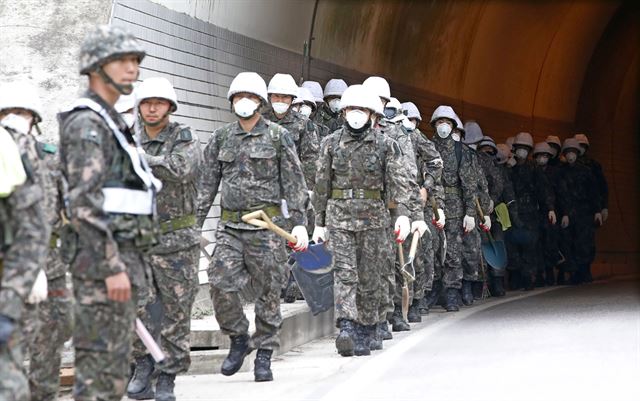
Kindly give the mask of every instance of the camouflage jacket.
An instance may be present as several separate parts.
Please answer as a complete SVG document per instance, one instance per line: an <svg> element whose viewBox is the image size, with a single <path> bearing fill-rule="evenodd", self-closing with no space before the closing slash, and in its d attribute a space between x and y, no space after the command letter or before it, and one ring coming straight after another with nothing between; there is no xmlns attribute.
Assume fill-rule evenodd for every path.
<svg viewBox="0 0 640 401"><path fill-rule="evenodd" d="M389 212L384 199L396 202L398 215L410 216L411 188L407 181L407 174L404 168L401 150L396 142L374 129L368 129L358 138L354 137L344 126L322 140L315 187L314 206L316 213L316 225L352 231L360 231L389 227ZM363 190L381 193L379 199L341 199L333 196L333 190L342 190L348 191Z"/></svg>
<svg viewBox="0 0 640 401"><path fill-rule="evenodd" d="M321 125L326 126L328 130L325 136L333 132L342 127L345 121L341 112L333 113L330 109L328 104L322 104L314 117L314 122ZM320 138L321 140L324 136Z"/></svg>
<svg viewBox="0 0 640 401"><path fill-rule="evenodd" d="M305 225L305 212L308 202L308 194L301 165L292 139L286 129L261 117L251 132L245 132L237 121L228 124L216 130L209 140L204 151L203 166L198 185L197 224L201 227L216 195L220 185L221 207L226 210L240 212L259 209L270 206L280 206L282 198L287 201L290 218L294 225ZM220 220L221 228L225 226L246 230L254 230L259 228L242 222Z"/></svg>
<svg viewBox="0 0 640 401"><path fill-rule="evenodd" d="M540 167L539 167L543 172L549 185L548 191L552 192L555 201L554 205L560 217L570 206L566 203L568 199L564 195L568 189L567 188L562 172L563 166L561 163L555 163Z"/></svg>
<svg viewBox="0 0 640 401"><path fill-rule="evenodd" d="M481 166L479 156L477 152L473 149L464 144L464 146L470 151L473 165L473 172L474 172L477 184L477 190L476 195L479 201L481 207L484 213L488 214L491 205L490 204L491 198L489 192L487 179Z"/></svg>
<svg viewBox="0 0 640 401"><path fill-rule="evenodd" d="M151 250L155 253L168 253L187 248L199 244L199 231L194 222L190 227L172 228L172 224L180 223L179 218L185 219L188 215L195 218L197 197L197 190L196 185L202 162L202 151L197 136L193 135L190 128L175 122L169 122L154 139L150 138L144 129L141 133L141 145L146 153L145 157L155 176L162 181L163 187L157 196L157 212L161 228L163 232L158 245Z"/></svg>
<svg viewBox="0 0 640 401"><path fill-rule="evenodd" d="M581 163L589 168L593 174L596 180L596 185L598 189L598 196L600 204L600 209L608 208L608 192L609 194L608 186L601 164L597 161L586 154L579 157L577 162Z"/></svg>
<svg viewBox="0 0 640 401"><path fill-rule="evenodd" d="M285 128L289 133L295 145L297 154L300 160L305 178L305 181L310 191L314 188L316 164L319 148L319 142L314 123L310 120L295 112L290 110L282 119L278 119L270 106L263 114L264 118Z"/></svg>
<svg viewBox="0 0 640 401"><path fill-rule="evenodd" d="M568 215L571 218L581 215L593 215L601 211L600 189L597 183L597 179L592 170L582 163L577 162L573 164L563 163L560 172L562 181L567 189L558 194L562 205L562 210L558 210L562 216Z"/></svg>
<svg viewBox="0 0 640 401"><path fill-rule="evenodd" d="M44 207L45 194L43 188L43 172L41 162L38 157L33 137L7 129L15 141L21 153L24 167L28 180L6 198L0 198L0 267L0 275L1 279L0 288L0 314L17 321L21 319L25 301L31 290L40 269L44 265L47 252L49 236L49 226L46 222Z"/></svg>
<svg viewBox="0 0 640 401"><path fill-rule="evenodd" d="M477 152L479 163L485 178L486 178L489 196L494 203L494 206L501 202L499 200L504 188L503 176L497 166L494 157L484 152Z"/></svg>
<svg viewBox="0 0 640 401"><path fill-rule="evenodd" d="M511 177L518 208L519 215L535 213L539 211L546 214L548 211L555 210L555 204L553 192L550 187L543 171L539 168L531 161L528 160L521 164L518 164L511 168Z"/></svg>
<svg viewBox="0 0 640 401"><path fill-rule="evenodd" d="M150 215L138 215L126 213L112 213L104 210L106 196L103 189L115 185L125 184L133 188L144 190L146 186L134 171L129 158L116 139L114 134L105 121L99 114L89 109L77 109L58 114L60 125L60 147L61 169L69 185L69 201L71 212L71 222L78 235L78 245L79 251L71 265L72 275L84 279L101 280L123 271L128 274L134 286L146 287L145 266L125 266L120 254L120 248L135 249L138 239L148 238L153 229ZM89 91L83 96L97 103L106 111L130 144L135 142L131 132L114 108L107 104L95 92Z"/></svg>
<svg viewBox="0 0 640 401"><path fill-rule="evenodd" d="M467 215L471 217L476 217L475 199L477 192L477 180L472 157L473 151L458 141L454 141L450 136L444 139L436 135L434 141L436 148L439 152L443 160L442 184L444 193L445 203L445 212L447 219L452 218L459 218Z"/></svg>

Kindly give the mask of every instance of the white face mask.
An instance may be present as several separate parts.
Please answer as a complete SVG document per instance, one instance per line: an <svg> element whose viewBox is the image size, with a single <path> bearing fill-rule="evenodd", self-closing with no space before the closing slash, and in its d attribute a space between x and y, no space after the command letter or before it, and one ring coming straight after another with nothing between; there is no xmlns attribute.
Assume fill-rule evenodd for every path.
<svg viewBox="0 0 640 401"><path fill-rule="evenodd" d="M313 110L311 106L307 105L301 105L299 111L299 113L306 117L310 117L310 114L311 116Z"/></svg>
<svg viewBox="0 0 640 401"><path fill-rule="evenodd" d="M540 166L544 166L548 163L549 159L550 158L546 155L538 155L536 158L536 163Z"/></svg>
<svg viewBox="0 0 640 401"><path fill-rule="evenodd" d="M455 133L451 134L452 139L456 142L459 142L461 139L459 134L458 133Z"/></svg>
<svg viewBox="0 0 640 401"><path fill-rule="evenodd" d="M476 150L477 150L477 144L470 144L468 145L471 149Z"/></svg>
<svg viewBox="0 0 640 401"><path fill-rule="evenodd" d="M574 152L568 152L565 154L565 158L569 164L572 164L576 162L577 158L577 154Z"/></svg>
<svg viewBox="0 0 640 401"><path fill-rule="evenodd" d="M415 130L416 126L416 124L408 119L406 118L402 120L402 124L408 131L412 131Z"/></svg>
<svg viewBox="0 0 640 401"><path fill-rule="evenodd" d="M131 113L122 113L121 116L129 128L133 128L135 122L135 118L133 114Z"/></svg>
<svg viewBox="0 0 640 401"><path fill-rule="evenodd" d="M527 150L522 148L518 148L517 150L516 148L515 154L516 158L521 159L526 159L528 155L528 151Z"/></svg>
<svg viewBox="0 0 640 401"><path fill-rule="evenodd" d="M340 98L336 98L334 99L330 100L328 104L331 111L335 113L339 112L340 108Z"/></svg>
<svg viewBox="0 0 640 401"><path fill-rule="evenodd" d="M451 134L452 128L449 124L445 123L441 123L437 125L436 130L438 136L444 139L448 137Z"/></svg>
<svg viewBox="0 0 640 401"><path fill-rule="evenodd" d="M275 113L278 114L285 114L288 110L290 106L288 103L278 102L274 102L273 104L272 102L272 107Z"/></svg>
<svg viewBox="0 0 640 401"><path fill-rule="evenodd" d="M243 119L247 119L253 116L258 108L259 104L252 100L248 98L243 98L238 101L233 106L235 114L239 117Z"/></svg>
<svg viewBox="0 0 640 401"><path fill-rule="evenodd" d="M300 108L300 104L295 104L297 105L292 105L292 107L291 107L294 112L299 112Z"/></svg>
<svg viewBox="0 0 640 401"><path fill-rule="evenodd" d="M32 120L26 118L22 116L11 113L4 117L0 123L4 126L12 129L22 134L26 134L30 133Z"/></svg>
<svg viewBox="0 0 640 401"><path fill-rule="evenodd" d="M360 110L352 110L347 112L345 118L347 122L350 127L356 130L360 129L365 126L369 119L369 115L365 112Z"/></svg>

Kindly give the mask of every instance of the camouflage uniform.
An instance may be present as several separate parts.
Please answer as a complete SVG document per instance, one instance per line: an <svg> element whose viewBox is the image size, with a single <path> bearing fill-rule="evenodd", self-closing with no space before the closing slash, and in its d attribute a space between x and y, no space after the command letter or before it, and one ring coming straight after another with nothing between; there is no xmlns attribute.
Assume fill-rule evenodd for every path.
<svg viewBox="0 0 640 401"><path fill-rule="evenodd" d="M558 210L558 222L554 225L550 224L547 217L544 213L540 213L540 231L541 237L539 242L540 256L536 281L541 285L545 283L548 285L553 285L555 281L554 276L554 268L561 261L560 247L561 235L560 220L562 216L562 211L568 209L564 202L564 196L562 195L568 191L561 173L561 168L559 163L552 163L550 159L548 164L539 168L544 172L549 186L549 191L553 193L555 201L555 205Z"/></svg>
<svg viewBox="0 0 640 401"><path fill-rule="evenodd" d="M59 169L59 160L56 147L50 144L37 143L45 165L47 178L44 182L46 197L45 211L47 216L47 221L52 228L52 233L45 268L48 284L48 296L46 300L36 305L27 305L28 312L25 323L27 346L26 357L30 360L29 381L32 400L57 400L62 349L65 341L71 337L73 318L71 293L67 287L66 276L68 265L62 260L58 246L60 230L63 224L60 213L66 213L63 208L64 197L66 196L66 184Z"/></svg>
<svg viewBox="0 0 640 401"><path fill-rule="evenodd" d="M352 320L363 326L370 326L380 321L379 310L379 298L381 270L380 261L385 259L388 250L380 244L388 244L387 231L389 224L389 215L384 199L397 203L397 215L409 215L411 190L403 164L402 154L397 144L370 127L357 138L344 126L322 141L316 183L314 204L316 212L316 220L320 226L326 226L329 232L330 246L333 253L334 275L335 279L334 288L336 320Z"/></svg>
<svg viewBox="0 0 640 401"><path fill-rule="evenodd" d="M145 200L150 201L150 190L133 168L132 162L103 117L94 110L81 107L60 114L61 168L69 184L69 199L71 211L71 222L77 234L77 253L71 263L75 301L75 326L73 338L75 349L75 374L74 397L78 400L102 399L107 400L120 400L126 388L137 299L147 295L150 274L145 266L141 249L150 247L154 242L152 216L146 212L118 212L136 204L112 206L111 202L123 197L111 198L107 195L132 191L145 194ZM127 273L131 282L132 296L126 303L108 300L105 279L121 272ZM119 114L91 90L84 95L111 118L130 145L134 143L133 136Z"/></svg>
<svg viewBox="0 0 640 401"><path fill-rule="evenodd" d="M153 333L162 335L160 344L168 359L158 368L162 372L175 375L187 371L190 365L189 345L191 310L198 289L199 235L195 218L197 195L196 185L202 161L202 152L197 136L193 135L188 127L175 122L169 122L158 134L156 138L151 139L144 129L141 133L141 144L146 153L145 157L155 176L162 180L163 188L157 197L157 211L162 233L159 244L152 248L145 258L152 271L157 298L155 302L139 309L138 313L146 327ZM134 346L134 356L141 357L148 352L140 340L136 339ZM150 311L157 306L162 312L159 320L153 320Z"/></svg>
<svg viewBox="0 0 640 401"><path fill-rule="evenodd" d="M21 324L25 311L25 301L30 293L38 273L45 261L49 235L49 226L41 224L46 219L43 207L44 195L41 163L37 155L33 138L29 135L21 134L12 130L8 130L14 139L22 156L24 168L27 174L27 181L6 198L0 198L0 289L0 316L9 319L14 327L7 343L0 345L0 400L25 401L30 399L29 385L23 367L23 348Z"/></svg>
<svg viewBox="0 0 640 401"><path fill-rule="evenodd" d="M227 124L214 132L204 151L204 164L198 186L197 225L202 225L220 186L222 215L218 227L213 262L208 269L211 294L217 320L224 334L235 336L247 335L249 323L244 314L239 293L249 282L257 291L256 310L256 331L251 340L251 348L275 349L279 347L279 332L282 322L279 297L286 275L285 266L286 254L283 241L275 233L241 222L241 216L250 211L262 209L281 225L283 220L279 213L281 198L287 201L290 218L294 225L305 225L304 214L308 200L307 190L301 165L296 153L296 148L287 130L261 117L251 132L245 133L238 122Z"/></svg>
<svg viewBox="0 0 640 401"><path fill-rule="evenodd" d="M343 116L341 112L335 113L332 112L328 104L325 103L320 106L313 119L315 124L321 125L327 127L327 131L323 130L322 135L319 139L321 140L338 129L342 127L345 121Z"/></svg>

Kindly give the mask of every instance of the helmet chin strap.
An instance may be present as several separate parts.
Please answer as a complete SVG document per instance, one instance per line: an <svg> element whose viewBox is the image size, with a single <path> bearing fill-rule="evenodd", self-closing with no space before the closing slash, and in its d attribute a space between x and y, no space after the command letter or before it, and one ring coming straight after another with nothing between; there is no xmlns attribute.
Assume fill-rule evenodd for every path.
<svg viewBox="0 0 640 401"><path fill-rule="evenodd" d="M100 76L106 84L112 85L120 94L124 95L128 95L132 93L134 88L132 84L118 84L104 71L102 67L99 67L97 71Z"/></svg>

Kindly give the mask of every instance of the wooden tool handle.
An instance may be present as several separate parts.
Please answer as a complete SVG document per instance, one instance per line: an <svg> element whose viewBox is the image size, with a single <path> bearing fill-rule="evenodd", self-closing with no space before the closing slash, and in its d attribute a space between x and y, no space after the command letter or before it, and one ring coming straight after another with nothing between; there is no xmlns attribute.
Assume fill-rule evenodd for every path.
<svg viewBox="0 0 640 401"><path fill-rule="evenodd" d="M409 260L413 260L415 256L420 237L420 233L416 230L413 234L412 240L409 253Z"/></svg>
<svg viewBox="0 0 640 401"><path fill-rule="evenodd" d="M430 197L432 209L434 216L436 220L439 220L440 218L436 202L435 198L433 196L431 197Z"/></svg>
<svg viewBox="0 0 640 401"><path fill-rule="evenodd" d="M405 262L404 260L403 245L402 243L397 243L399 258L401 268L403 265L404 267Z"/></svg>
<svg viewBox="0 0 640 401"><path fill-rule="evenodd" d="M484 222L484 214L482 210L481 206L477 197L474 199L475 201L476 208L482 221Z"/></svg>
<svg viewBox="0 0 640 401"><path fill-rule="evenodd" d="M274 232L278 235L295 244L298 241L296 237L284 230L272 222L268 215L261 210L259 210L247 214L242 217L243 222L259 227L263 228L268 229Z"/></svg>

